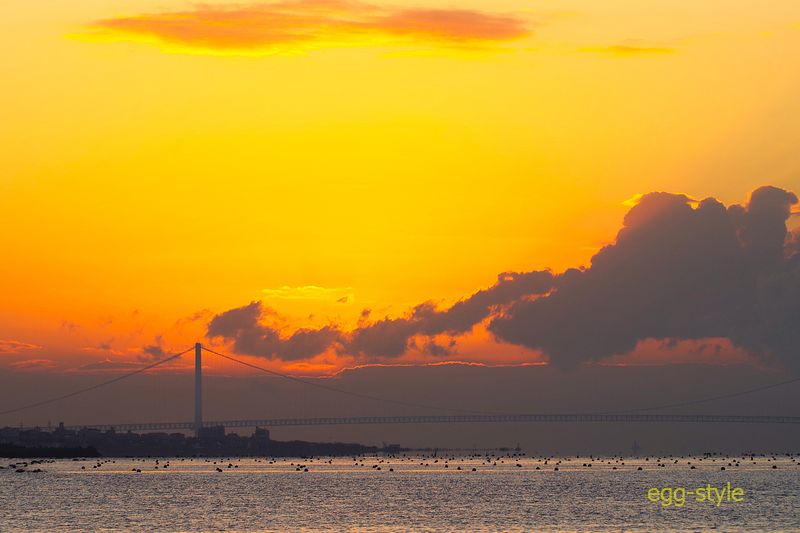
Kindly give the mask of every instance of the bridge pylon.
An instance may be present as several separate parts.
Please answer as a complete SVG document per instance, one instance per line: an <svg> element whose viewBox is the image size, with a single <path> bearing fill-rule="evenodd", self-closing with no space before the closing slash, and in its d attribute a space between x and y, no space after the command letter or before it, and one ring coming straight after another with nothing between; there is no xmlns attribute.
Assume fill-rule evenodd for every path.
<svg viewBox="0 0 800 533"><path fill-rule="evenodd" d="M199 438L200 431L203 426L202 407L202 347L201 343L195 343L195 371L194 394L195 405L194 408L194 427L195 435Z"/></svg>

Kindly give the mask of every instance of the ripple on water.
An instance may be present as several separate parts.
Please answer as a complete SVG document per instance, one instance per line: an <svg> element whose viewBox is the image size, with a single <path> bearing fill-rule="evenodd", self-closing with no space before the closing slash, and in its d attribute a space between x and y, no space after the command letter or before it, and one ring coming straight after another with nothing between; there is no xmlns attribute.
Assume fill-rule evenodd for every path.
<svg viewBox="0 0 800 533"><path fill-rule="evenodd" d="M703 529L790 530L800 525L800 465L792 458L730 458L715 460L707 458L654 458L650 461L613 458L480 458L374 457L326 459L179 459L114 460L60 461L39 466L45 471L37 474L6 468L0 471L0 531L29 530L134 530L189 531L223 530L392 531L425 530L457 531L600 530L666 530ZM723 486L728 482L745 490L745 501L717 506L689 501L682 508L646 501L648 488Z"/></svg>

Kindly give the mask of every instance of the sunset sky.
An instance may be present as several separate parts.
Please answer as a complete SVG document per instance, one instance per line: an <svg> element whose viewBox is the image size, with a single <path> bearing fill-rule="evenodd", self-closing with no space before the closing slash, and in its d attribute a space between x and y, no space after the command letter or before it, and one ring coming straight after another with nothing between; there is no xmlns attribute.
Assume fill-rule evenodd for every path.
<svg viewBox="0 0 800 533"><path fill-rule="evenodd" d="M795 0L724 2L720 0L371 1L301 0L256 3L159 0L41 0L0 4L0 224L4 256L0 264L0 365L19 372L121 369L205 342L252 358L268 367L306 374L330 373L354 365L463 361L489 364L539 364L559 356L565 367L584 360L612 364L694 360L787 364L782 355L797 337L768 342L785 316L798 317L796 304L740 338L729 338L745 317L718 318L715 307L740 279L774 279L781 297L800 295L798 263L761 263L761 245L777 234L773 222L799 227L797 197L800 185L800 3ZM690 309L709 306L693 323L636 323L642 333L608 341L608 349L582 355L551 331L593 323L550 292L596 302L609 272L650 262L620 259L651 253L635 238L616 237L623 226L673 242L648 223L665 212L663 227L709 236L676 248L696 258L725 231L704 233L708 220L732 220L730 235L741 239L743 273L733 268L717 287L714 273L740 250L709 254L702 303L685 287ZM518 282L520 277L497 278L502 272L533 273L549 270L557 280L490 304L486 313L453 326L434 326L428 319L485 289ZM581 282L558 276L570 267L589 267L602 246L618 243ZM749 206L751 192L767 184L776 187ZM634 287L622 287L623 301L635 301ZM730 209L697 203L710 196ZM786 258L800 249L798 239L786 247ZM399 348L388 339L403 327ZM659 190L686 196L644 196ZM758 224L767 211L770 233ZM555 323L561 312L575 323Z"/></svg>

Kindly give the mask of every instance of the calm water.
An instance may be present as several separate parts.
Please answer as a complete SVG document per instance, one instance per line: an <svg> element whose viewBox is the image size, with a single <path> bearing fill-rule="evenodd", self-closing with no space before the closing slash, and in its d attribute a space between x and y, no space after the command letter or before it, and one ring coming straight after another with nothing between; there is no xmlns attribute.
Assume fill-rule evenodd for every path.
<svg viewBox="0 0 800 533"><path fill-rule="evenodd" d="M7 466L21 461L2 460L0 474L0 531L34 530L247 531L263 530L354 531L402 531L657 530L800 530L800 465L795 458L756 458L756 465L739 457L740 467L729 459L679 458L643 461L588 458L562 459L555 472L553 460L498 458L488 463L482 458L449 459L445 469L445 459L364 457L358 459L279 460L272 464L264 459L163 459L100 461L62 461L26 467L43 469L41 473L17 473ZM647 501L648 488L724 487L728 482L744 490L744 502L700 503L687 496L683 508Z"/></svg>

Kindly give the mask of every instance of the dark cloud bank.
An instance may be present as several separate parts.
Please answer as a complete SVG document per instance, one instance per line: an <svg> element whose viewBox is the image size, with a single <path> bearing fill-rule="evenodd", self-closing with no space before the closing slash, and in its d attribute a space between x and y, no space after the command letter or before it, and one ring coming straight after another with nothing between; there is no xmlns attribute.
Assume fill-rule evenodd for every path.
<svg viewBox="0 0 800 533"><path fill-rule="evenodd" d="M331 348L367 360L399 357L412 347L440 357L450 353L455 341L437 344L433 338L443 335L455 338L483 321L497 340L543 351L556 366L567 367L632 351L641 340L726 338L755 356L800 371L800 234L787 232L786 223L797 198L795 194L773 187L763 187L753 192L748 204L725 206L711 197L698 203L683 195L658 192L647 194L627 214L617 238L593 257L590 268L554 274L549 271L501 274L495 284L441 311L430 301L416 306L404 317L370 321L366 309L360 326L348 333L335 326L298 330L287 338L260 320L269 310L257 302L216 315L208 325L208 336L230 341L237 353L292 360L308 358Z"/></svg>

